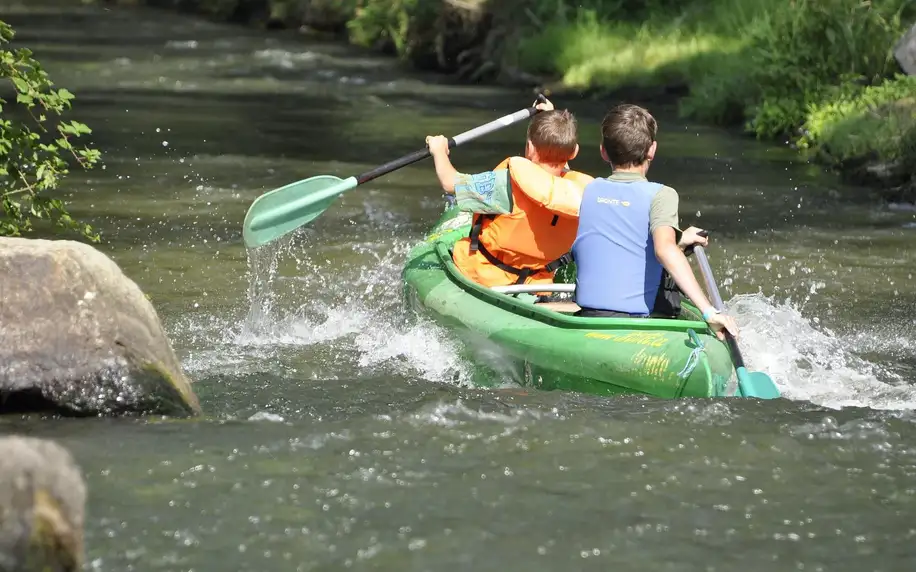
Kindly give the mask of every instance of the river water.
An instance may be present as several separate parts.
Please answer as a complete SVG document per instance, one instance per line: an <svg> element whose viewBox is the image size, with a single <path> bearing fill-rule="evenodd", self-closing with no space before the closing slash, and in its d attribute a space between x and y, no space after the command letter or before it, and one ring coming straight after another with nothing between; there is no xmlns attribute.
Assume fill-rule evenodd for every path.
<svg viewBox="0 0 916 572"><path fill-rule="evenodd" d="M769 402L603 398L528 390L511 384L495 390L473 389L475 369L449 334L403 310L398 276L407 250L435 220L442 206L430 162L411 166L351 192L294 239L250 258L241 242L241 223L251 201L264 191L315 174L352 175L421 147L426 133L455 134L531 103L528 91L449 85L443 78L410 73L388 59L317 38L226 27L168 13L28 1L2 11L60 84L78 95L74 117L92 126L106 166L68 179L74 213L99 226L105 251L150 295L206 411L203 419L5 419L5 430L58 439L75 453L90 487L86 542L91 570L558 570L910 570L916 553L916 392L914 263L916 211L904 205L881 205L780 146L681 121L669 110L655 108L661 124L659 157L650 174L680 190L682 220L712 230L709 254L727 302L738 317L748 366L770 372L788 399ZM513 127L453 151L454 162L465 171L483 170L523 148L524 126ZM595 174L605 173L597 155L597 124L608 102L556 99L579 117L583 150L573 167Z"/></svg>

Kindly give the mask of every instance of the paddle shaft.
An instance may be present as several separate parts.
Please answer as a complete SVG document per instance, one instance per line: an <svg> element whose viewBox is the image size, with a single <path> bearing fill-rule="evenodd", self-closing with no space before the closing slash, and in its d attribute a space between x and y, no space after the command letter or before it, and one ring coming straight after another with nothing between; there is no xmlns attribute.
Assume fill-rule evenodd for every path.
<svg viewBox="0 0 916 572"><path fill-rule="evenodd" d="M479 137L490 133L512 124L529 118L541 111L534 107L529 107L515 112L450 138L448 141L450 149ZM365 183L386 174L429 157L431 153L427 147L379 166L356 177L358 185ZM539 102L545 102L546 98L540 93L537 98Z"/></svg>
<svg viewBox="0 0 916 572"><path fill-rule="evenodd" d="M724 304L714 279L708 259L702 246L697 245L693 248L696 256L712 303L717 310L724 311ZM727 342L733 355L736 367L745 368L744 361L735 339L727 330L723 331Z"/></svg>

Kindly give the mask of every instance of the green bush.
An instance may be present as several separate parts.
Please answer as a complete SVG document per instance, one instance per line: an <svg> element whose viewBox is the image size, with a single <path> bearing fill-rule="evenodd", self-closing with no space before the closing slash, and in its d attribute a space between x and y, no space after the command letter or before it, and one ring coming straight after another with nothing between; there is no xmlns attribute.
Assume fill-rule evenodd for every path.
<svg viewBox="0 0 916 572"><path fill-rule="evenodd" d="M359 45L369 46L407 58L415 56L418 51L429 50L434 39L435 21L441 6L438 0L359 0L355 9L355 16L348 22L347 27L351 41Z"/></svg>
<svg viewBox="0 0 916 572"><path fill-rule="evenodd" d="M68 171L67 155L81 167L87 170L97 163L100 157L99 151L88 147L76 147L75 140L91 131L86 125L73 121L50 121L70 108L74 95L65 89L54 90L52 82L28 49L9 50L5 47L14 37L14 29L0 20L0 80L9 81L14 90L21 118L12 116L7 101L0 98L0 230L0 234L17 236L33 229L33 218L52 220L60 227L74 231L93 241L98 241L99 237L89 225L79 223L69 215L62 201L52 194Z"/></svg>
<svg viewBox="0 0 916 572"><path fill-rule="evenodd" d="M683 117L720 124L740 125L760 138L786 137L801 148L815 150L820 158L835 165L870 158L916 164L916 112L914 106L916 79L892 76L898 69L892 48L916 18L916 2L909 0L684 0L680 2L611 0L576 3L556 0L533 2L537 30L521 39L515 53L517 65L530 72L559 76L565 85L576 88L687 85L689 94L678 103Z"/></svg>
<svg viewBox="0 0 916 572"><path fill-rule="evenodd" d="M901 159L908 151L906 143L910 133L916 130L916 76L898 75L879 84L866 87L852 86L836 89L826 103L810 107L807 111L802 134L798 142L799 147L807 149L822 147L825 158L837 163L853 158L872 155L879 160L890 161Z"/></svg>
<svg viewBox="0 0 916 572"><path fill-rule="evenodd" d="M625 11L621 17L611 17L594 9L583 8L576 11L570 21L557 20L518 42L514 60L522 69L536 73L560 76L567 86L579 88L663 85L686 83L698 73L708 71L696 65L704 55L740 48L734 39L711 30L701 31L690 19L696 17L695 8L688 4L678 17L670 17L671 11L652 14L645 20L632 20L632 12Z"/></svg>
<svg viewBox="0 0 916 572"><path fill-rule="evenodd" d="M760 137L773 137L792 132L805 121L806 110L830 97L833 86L853 81L866 85L878 83L898 68L891 50L906 28L900 19L906 9L912 10L912 0L889 0L870 2L858 0L794 0L785 9L769 12L750 26L752 52L750 81L761 88L757 104L747 111L750 121L748 128Z"/></svg>

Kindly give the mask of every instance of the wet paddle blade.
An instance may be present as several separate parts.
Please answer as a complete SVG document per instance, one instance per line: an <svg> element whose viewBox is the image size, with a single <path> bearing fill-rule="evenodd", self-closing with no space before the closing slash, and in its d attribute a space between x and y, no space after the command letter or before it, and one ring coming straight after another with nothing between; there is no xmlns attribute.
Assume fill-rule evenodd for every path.
<svg viewBox="0 0 916 572"><path fill-rule="evenodd" d="M761 399L773 399L780 398L781 394L772 379L766 374L762 372L751 372L742 367L736 368L739 392L741 396Z"/></svg>
<svg viewBox="0 0 916 572"><path fill-rule="evenodd" d="M243 237L246 247L255 248L268 243L307 224L322 214L334 201L338 195L357 186L357 178L341 179L335 176L321 175L302 180L268 192L256 199L247 212L243 227Z"/></svg>

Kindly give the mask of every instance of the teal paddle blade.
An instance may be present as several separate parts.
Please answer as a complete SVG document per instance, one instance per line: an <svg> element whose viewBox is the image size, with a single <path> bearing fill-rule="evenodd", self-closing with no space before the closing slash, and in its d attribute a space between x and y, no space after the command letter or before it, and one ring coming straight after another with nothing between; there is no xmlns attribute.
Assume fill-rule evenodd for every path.
<svg viewBox="0 0 916 572"><path fill-rule="evenodd" d="M256 248L279 238L310 222L322 214L334 201L338 195L357 186L356 176L344 179L328 175L321 175L302 180L268 192L260 196L253 202L246 215L243 227L243 240L247 248Z"/></svg>
<svg viewBox="0 0 916 572"><path fill-rule="evenodd" d="M743 366L736 369L738 381L738 391L741 396L762 399L775 399L781 397L781 394L774 382L768 375L762 372L748 372Z"/></svg>

